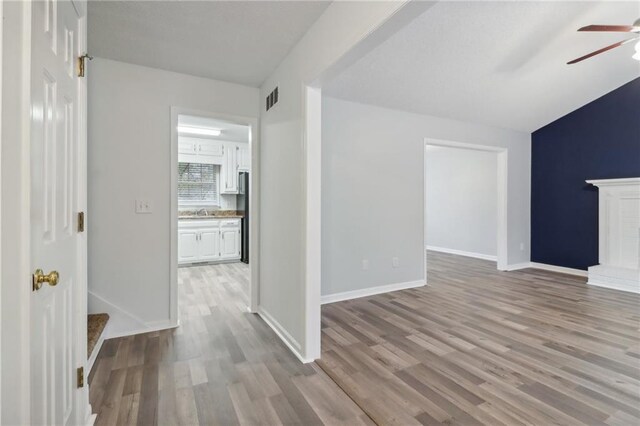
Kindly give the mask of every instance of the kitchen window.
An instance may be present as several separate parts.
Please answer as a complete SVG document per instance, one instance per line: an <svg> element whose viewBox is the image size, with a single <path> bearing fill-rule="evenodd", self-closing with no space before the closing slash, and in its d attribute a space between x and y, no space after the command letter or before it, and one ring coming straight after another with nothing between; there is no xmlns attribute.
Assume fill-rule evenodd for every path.
<svg viewBox="0 0 640 426"><path fill-rule="evenodd" d="M178 201L180 205L203 206L220 206L219 186L220 166L211 164L178 162Z"/></svg>

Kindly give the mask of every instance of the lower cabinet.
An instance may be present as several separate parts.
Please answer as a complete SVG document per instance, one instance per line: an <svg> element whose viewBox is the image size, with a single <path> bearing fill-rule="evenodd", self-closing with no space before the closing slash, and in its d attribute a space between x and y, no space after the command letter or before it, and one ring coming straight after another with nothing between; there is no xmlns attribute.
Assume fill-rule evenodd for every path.
<svg viewBox="0 0 640 426"><path fill-rule="evenodd" d="M203 262L209 262L221 260L233 260L240 259L240 219L235 219L221 220L217 219L197 220L187 220L179 221L178 228L178 264L185 264Z"/></svg>
<svg viewBox="0 0 640 426"><path fill-rule="evenodd" d="M211 261L220 259L220 230L218 229L208 228L210 229L201 229L199 233L199 257L198 261Z"/></svg>
<svg viewBox="0 0 640 426"><path fill-rule="evenodd" d="M220 251L222 259L226 259L239 258L240 254L240 229L223 229L220 231L221 235L221 247Z"/></svg>
<svg viewBox="0 0 640 426"><path fill-rule="evenodd" d="M196 230L186 229L178 231L178 263L188 263L197 261L199 257L198 235Z"/></svg>

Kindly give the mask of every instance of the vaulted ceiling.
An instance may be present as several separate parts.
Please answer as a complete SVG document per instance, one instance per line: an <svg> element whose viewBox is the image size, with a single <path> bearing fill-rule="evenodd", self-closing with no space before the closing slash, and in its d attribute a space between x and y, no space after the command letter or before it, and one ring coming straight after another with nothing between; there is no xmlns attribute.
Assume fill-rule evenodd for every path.
<svg viewBox="0 0 640 426"><path fill-rule="evenodd" d="M290 50L328 6L328 1L93 1L89 2L88 27L89 53L94 56L198 76L258 87L275 69Z"/></svg>
<svg viewBox="0 0 640 426"><path fill-rule="evenodd" d="M567 61L630 36L623 33L577 33L577 28L590 24L630 24L640 16L640 2L556 2L552 1L524 2L451 1L438 3L357 62L323 88L323 94L349 100L397 109L530 132L535 130L624 84L640 76L640 62L633 60L634 42L574 65L566 65Z"/></svg>

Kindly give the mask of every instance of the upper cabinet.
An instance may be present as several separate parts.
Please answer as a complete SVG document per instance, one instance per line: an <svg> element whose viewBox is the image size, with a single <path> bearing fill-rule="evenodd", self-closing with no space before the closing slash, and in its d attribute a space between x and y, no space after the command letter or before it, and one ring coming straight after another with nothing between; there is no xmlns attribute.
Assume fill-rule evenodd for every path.
<svg viewBox="0 0 640 426"><path fill-rule="evenodd" d="M222 194L238 194L238 159L239 147L237 143L225 143L225 157L221 172L223 176L222 180L221 191Z"/></svg>
<svg viewBox="0 0 640 426"><path fill-rule="evenodd" d="M200 138L184 137L180 136L178 143L179 162L214 164L222 165L224 160L224 151L226 143L219 141Z"/></svg>
<svg viewBox="0 0 640 426"><path fill-rule="evenodd" d="M227 142L209 139L193 137L180 136L178 142L178 162L200 163L220 165L220 194L238 194L238 176L239 172L250 172L251 164L250 148L248 143Z"/></svg>
<svg viewBox="0 0 640 426"><path fill-rule="evenodd" d="M238 165L239 171L244 172L249 172L251 167L251 160L250 149L249 144L238 144Z"/></svg>

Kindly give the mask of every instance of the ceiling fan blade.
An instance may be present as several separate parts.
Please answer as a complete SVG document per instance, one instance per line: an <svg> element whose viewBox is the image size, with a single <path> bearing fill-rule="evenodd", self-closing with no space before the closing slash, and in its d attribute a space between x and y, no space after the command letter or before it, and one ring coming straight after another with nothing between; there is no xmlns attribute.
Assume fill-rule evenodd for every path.
<svg viewBox="0 0 640 426"><path fill-rule="evenodd" d="M599 54L615 48L634 41L640 39L640 37L636 38L633 38L621 41L605 47L597 50L588 54L566 63L569 64L573 64L584 60Z"/></svg>
<svg viewBox="0 0 640 426"><path fill-rule="evenodd" d="M640 26L626 25L588 25L577 30L580 31L585 31L606 32L640 32Z"/></svg>

